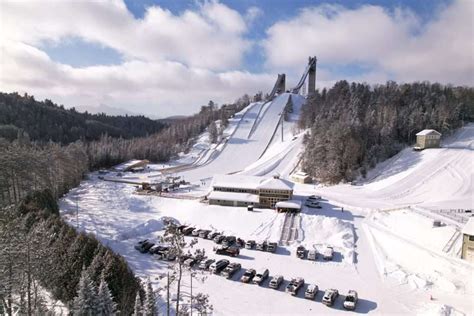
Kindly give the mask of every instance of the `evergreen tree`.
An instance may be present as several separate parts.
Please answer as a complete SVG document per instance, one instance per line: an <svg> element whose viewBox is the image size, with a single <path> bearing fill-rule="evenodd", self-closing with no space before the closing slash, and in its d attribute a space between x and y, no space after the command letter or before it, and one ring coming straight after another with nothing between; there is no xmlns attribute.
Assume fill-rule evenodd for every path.
<svg viewBox="0 0 474 316"><path fill-rule="evenodd" d="M140 295L139 291L137 291L135 300L133 316L138 316L142 315L142 305L140 297Z"/></svg>
<svg viewBox="0 0 474 316"><path fill-rule="evenodd" d="M217 141L218 136L218 132L217 127L214 121L212 121L209 126L209 139L211 143L216 143Z"/></svg>
<svg viewBox="0 0 474 316"><path fill-rule="evenodd" d="M112 315L116 313L116 304L113 300L113 298L108 286L107 282L105 280L104 276L102 275L97 295L97 309L98 315Z"/></svg>
<svg viewBox="0 0 474 316"><path fill-rule="evenodd" d="M96 315L98 311L98 306L96 286L94 284L87 270L84 268L81 275L79 282L77 291L77 295L74 299L73 304L73 315L83 315L87 316L92 315Z"/></svg>
<svg viewBox="0 0 474 316"><path fill-rule="evenodd" d="M143 306L143 315L148 316L153 316L157 315L156 302L156 298L150 280L148 280L147 283L146 291L145 296L145 300Z"/></svg>

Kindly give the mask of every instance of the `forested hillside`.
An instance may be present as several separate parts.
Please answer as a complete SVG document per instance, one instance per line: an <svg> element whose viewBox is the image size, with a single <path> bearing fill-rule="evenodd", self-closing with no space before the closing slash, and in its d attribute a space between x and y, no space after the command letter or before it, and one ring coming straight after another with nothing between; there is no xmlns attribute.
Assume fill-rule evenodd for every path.
<svg viewBox="0 0 474 316"><path fill-rule="evenodd" d="M425 128L433 128L446 135L466 122L474 120L474 88L455 87L426 83L398 84L393 82L373 87L366 84L350 83L341 80L330 89L319 91L310 98L302 110L299 124L301 128L311 128L311 134L306 138L303 160L303 169L321 181L335 183L342 180L351 181L359 175L364 176L369 168L375 167L376 163L392 156L406 146L415 143L415 134Z"/></svg>
<svg viewBox="0 0 474 316"><path fill-rule="evenodd" d="M26 133L31 140L59 142L65 144L81 139L87 141L96 140L105 134L115 137L129 138L142 137L159 132L165 127L165 123L147 118L143 116L111 116L103 114L78 113L74 108L66 109L62 106L58 106L49 100L41 101L36 101L34 97L26 95L22 96L16 93L0 93L0 136L11 140L16 138L19 131Z"/></svg>

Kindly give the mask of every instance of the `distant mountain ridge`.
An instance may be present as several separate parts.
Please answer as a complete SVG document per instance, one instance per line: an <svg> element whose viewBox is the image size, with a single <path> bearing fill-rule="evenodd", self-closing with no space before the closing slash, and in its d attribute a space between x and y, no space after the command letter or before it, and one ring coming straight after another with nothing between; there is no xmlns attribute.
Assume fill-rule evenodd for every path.
<svg viewBox="0 0 474 316"><path fill-rule="evenodd" d="M75 108L67 109L54 103L47 99L43 101L36 101L33 97L26 94L22 96L17 93L0 93L0 137L11 140L16 138L19 133L26 134L31 140L59 142L65 144L81 139L89 141L98 139L105 134L114 137L128 138L141 137L156 133L168 125L160 120L153 120L144 116L131 116L125 115L113 116L102 113L96 114L78 112Z"/></svg>

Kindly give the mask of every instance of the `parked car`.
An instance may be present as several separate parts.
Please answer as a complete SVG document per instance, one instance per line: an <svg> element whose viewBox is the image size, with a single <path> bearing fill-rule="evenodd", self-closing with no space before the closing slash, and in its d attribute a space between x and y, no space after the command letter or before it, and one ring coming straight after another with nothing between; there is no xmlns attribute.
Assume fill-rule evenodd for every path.
<svg viewBox="0 0 474 316"><path fill-rule="evenodd" d="M216 262L215 261L214 259L206 259L202 260L199 264L198 268L202 270L208 270L212 263Z"/></svg>
<svg viewBox="0 0 474 316"><path fill-rule="evenodd" d="M329 289L327 290L326 290L322 299L322 303L328 306L332 306L339 295L339 293L337 289Z"/></svg>
<svg viewBox="0 0 474 316"><path fill-rule="evenodd" d="M266 241L258 241L256 244L256 249L261 251L265 251L266 247Z"/></svg>
<svg viewBox="0 0 474 316"><path fill-rule="evenodd" d="M307 288L304 295L306 299L314 299L317 294L317 293L319 290L318 286L314 284L310 284Z"/></svg>
<svg viewBox="0 0 474 316"><path fill-rule="evenodd" d="M192 236L197 237L198 237L200 233L202 230L203 229L199 229L198 228L194 229L191 233Z"/></svg>
<svg viewBox="0 0 474 316"><path fill-rule="evenodd" d="M187 227L182 230L183 235L188 236L192 234L192 232L196 229L193 227Z"/></svg>
<svg viewBox="0 0 474 316"><path fill-rule="evenodd" d="M306 254L306 250L304 246L298 246L296 252L296 256L301 259L304 259Z"/></svg>
<svg viewBox="0 0 474 316"><path fill-rule="evenodd" d="M318 204L320 203L316 201L312 201L308 200L307 202L306 200L305 206L312 208L320 208L322 207Z"/></svg>
<svg viewBox="0 0 474 316"><path fill-rule="evenodd" d="M311 200L317 201L322 199L322 197L318 195L312 195L310 196L306 199Z"/></svg>
<svg viewBox="0 0 474 316"><path fill-rule="evenodd" d="M256 274L256 270L254 269L247 269L243 275L242 276L240 280L240 281L244 283L248 283L252 281L252 280Z"/></svg>
<svg viewBox="0 0 474 316"><path fill-rule="evenodd" d="M214 232L209 233L206 237L206 239L214 240L214 238L218 235L220 235L220 233L214 231Z"/></svg>
<svg viewBox="0 0 474 316"><path fill-rule="evenodd" d="M215 236L213 240L215 243L220 244L224 239L226 237L220 234L216 236Z"/></svg>
<svg viewBox="0 0 474 316"><path fill-rule="evenodd" d="M286 288L286 292L291 294L293 296L297 295L297 294L299 290L304 284L304 279L300 277L299 277L291 280L289 284L288 284Z"/></svg>
<svg viewBox="0 0 474 316"><path fill-rule="evenodd" d="M276 251L277 247L277 243L275 242L270 242L267 244L266 251L274 253Z"/></svg>
<svg viewBox="0 0 474 316"><path fill-rule="evenodd" d="M255 241L253 240L247 240L246 245L245 243L245 248L248 249L253 249L251 248L255 247Z"/></svg>
<svg viewBox="0 0 474 316"><path fill-rule="evenodd" d="M229 279L238 271L241 269L241 265L242 264L233 262L234 263L230 263L221 273L222 276Z"/></svg>
<svg viewBox="0 0 474 316"><path fill-rule="evenodd" d="M263 271L256 273L256 274L252 281L253 284L261 285L264 280L268 278L269 274L269 270L268 269L264 269Z"/></svg>
<svg viewBox="0 0 474 316"><path fill-rule="evenodd" d="M216 254L222 255L226 255L234 257L238 256L240 253L239 247L233 246L228 247L222 246L215 249Z"/></svg>
<svg viewBox="0 0 474 316"><path fill-rule="evenodd" d="M334 253L333 247L329 246L328 246L324 249L323 254L323 259L326 260L332 260L333 258L333 251Z"/></svg>
<svg viewBox="0 0 474 316"><path fill-rule="evenodd" d="M354 290L349 290L348 294L345 297L343 304L344 308L348 310L355 310L357 304L358 298L358 293Z"/></svg>
<svg viewBox="0 0 474 316"><path fill-rule="evenodd" d="M184 229L188 227L187 225L179 225L177 228L178 231L183 232Z"/></svg>
<svg viewBox="0 0 474 316"><path fill-rule="evenodd" d="M211 231L209 230L201 230L199 233L199 237L202 238L206 238L207 236Z"/></svg>
<svg viewBox="0 0 474 316"><path fill-rule="evenodd" d="M243 239L239 238L237 238L236 242L236 246L241 247L239 248L243 248L245 245L245 241Z"/></svg>
<svg viewBox="0 0 474 316"><path fill-rule="evenodd" d="M222 242L222 245L225 246L231 246L235 244L236 242L236 237L234 236L227 236L227 238L226 236Z"/></svg>
<svg viewBox="0 0 474 316"><path fill-rule="evenodd" d="M186 259L183 264L188 267L191 267L195 265L196 261L196 259L192 257L187 259Z"/></svg>
<svg viewBox="0 0 474 316"><path fill-rule="evenodd" d="M141 252L142 253L147 253L155 244L147 240L141 240L143 241L139 241L135 246L135 249Z"/></svg>
<svg viewBox="0 0 474 316"><path fill-rule="evenodd" d="M228 261L230 260L222 259L218 261L211 264L209 270L212 272L210 273L218 274L224 269L225 269L230 262Z"/></svg>
<svg viewBox="0 0 474 316"><path fill-rule="evenodd" d="M284 280L283 276L279 275L275 275L277 276L273 276L269 283L269 287L273 289L278 289L283 282Z"/></svg>
<svg viewBox="0 0 474 316"><path fill-rule="evenodd" d="M150 248L148 252L151 254L156 254L160 252L167 251L169 250L169 246L156 244Z"/></svg>
<svg viewBox="0 0 474 316"><path fill-rule="evenodd" d="M164 250L166 251L160 251L154 254L155 257L160 260L172 261L176 260L176 255L170 251L168 250Z"/></svg>
<svg viewBox="0 0 474 316"><path fill-rule="evenodd" d="M308 253L308 257L307 255L308 260L315 260L313 261L317 260L317 250L312 249L314 250L309 250Z"/></svg>

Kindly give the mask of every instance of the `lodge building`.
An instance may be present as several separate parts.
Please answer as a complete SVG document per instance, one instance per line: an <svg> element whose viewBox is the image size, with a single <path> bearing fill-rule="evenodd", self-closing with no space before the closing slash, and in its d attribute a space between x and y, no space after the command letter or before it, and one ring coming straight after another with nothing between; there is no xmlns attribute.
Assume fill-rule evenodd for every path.
<svg viewBox="0 0 474 316"><path fill-rule="evenodd" d="M211 192L208 196L209 204L229 206L247 206L251 205L255 207L270 208L274 208L276 203L282 201L287 201L291 199L293 195L293 183L287 180L281 179L277 177L268 178L255 176L235 175L216 175L213 179Z"/></svg>

